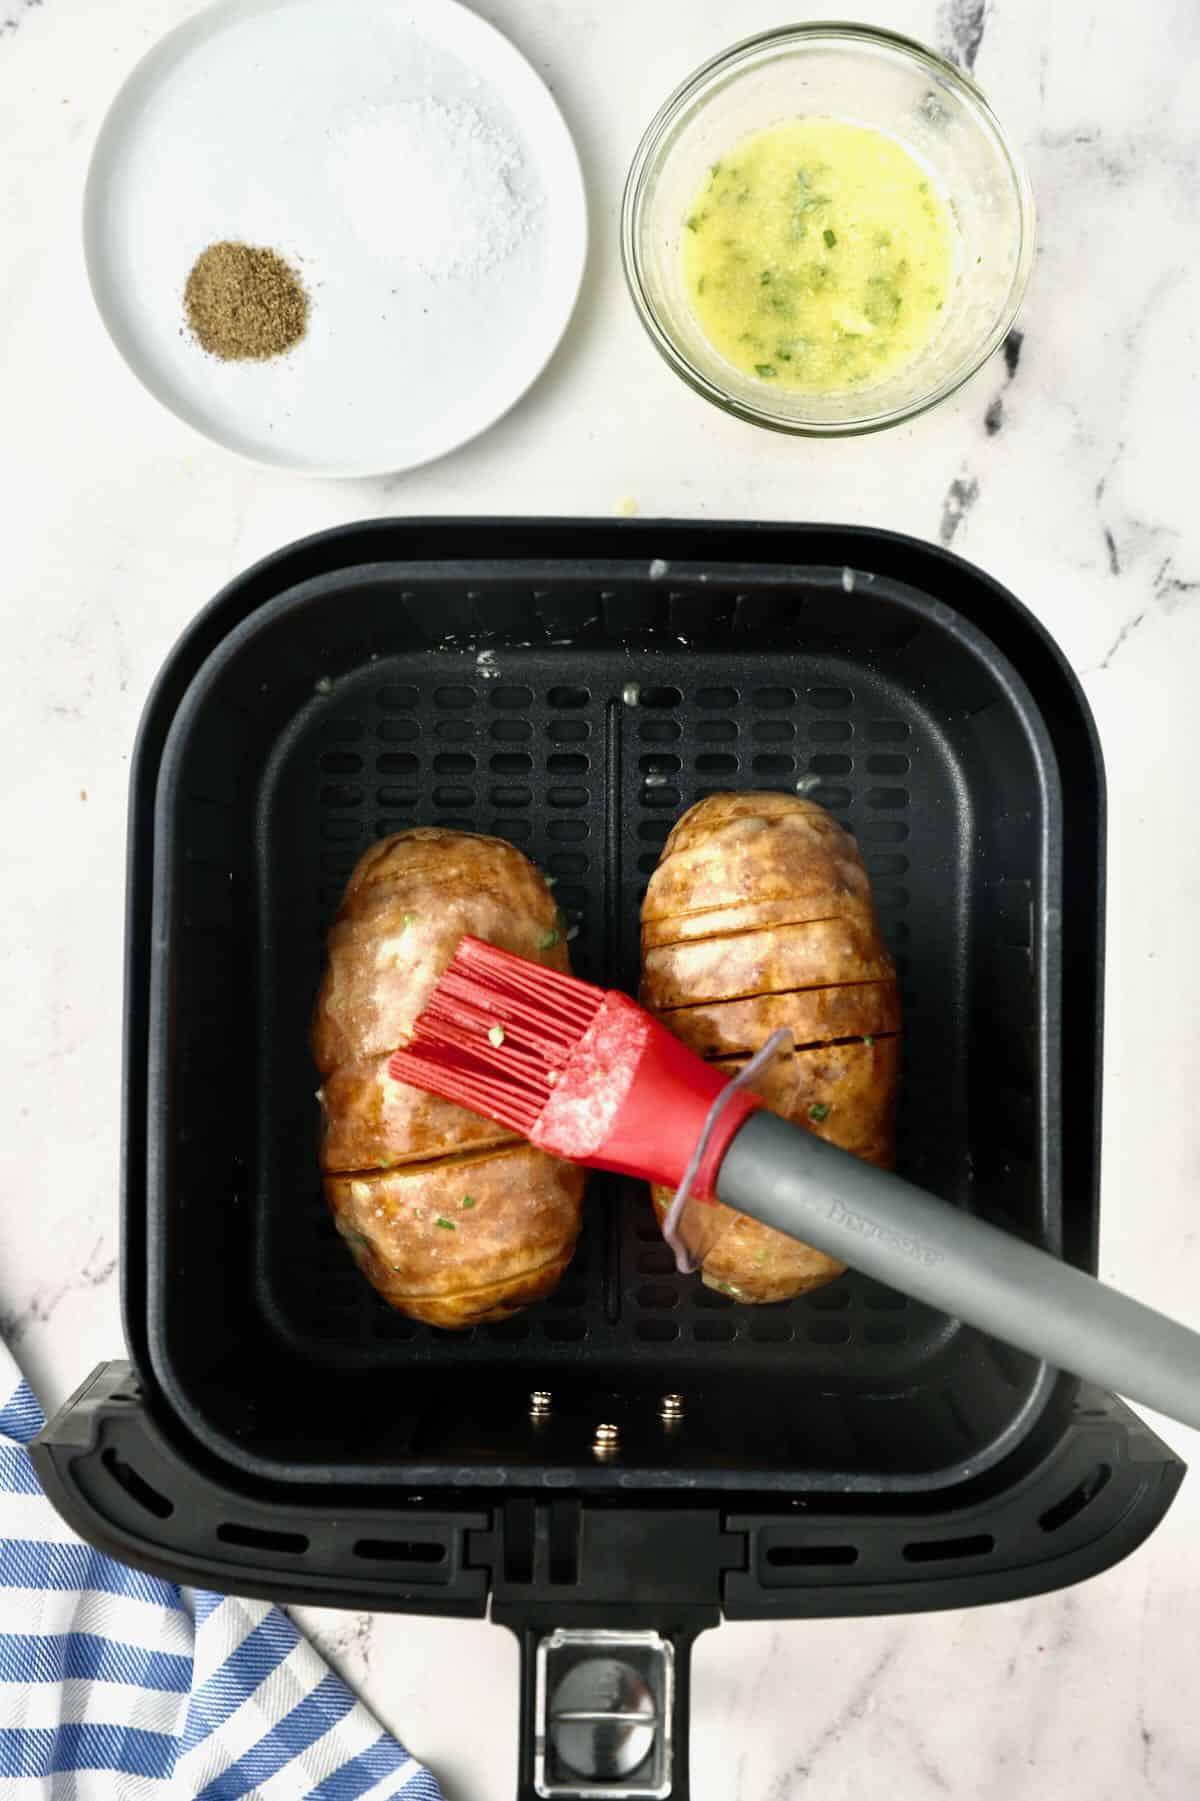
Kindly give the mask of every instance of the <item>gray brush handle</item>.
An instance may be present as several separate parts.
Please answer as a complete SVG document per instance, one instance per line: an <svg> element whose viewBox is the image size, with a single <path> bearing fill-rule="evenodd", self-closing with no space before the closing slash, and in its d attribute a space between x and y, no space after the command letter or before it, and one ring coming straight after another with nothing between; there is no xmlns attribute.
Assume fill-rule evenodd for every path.
<svg viewBox="0 0 1200 1801"><path fill-rule="evenodd" d="M1200 1427L1200 1335L1054 1257L767 1112L755 1111L732 1139L716 1178L721 1201L1050 1363L1194 1427Z"/></svg>

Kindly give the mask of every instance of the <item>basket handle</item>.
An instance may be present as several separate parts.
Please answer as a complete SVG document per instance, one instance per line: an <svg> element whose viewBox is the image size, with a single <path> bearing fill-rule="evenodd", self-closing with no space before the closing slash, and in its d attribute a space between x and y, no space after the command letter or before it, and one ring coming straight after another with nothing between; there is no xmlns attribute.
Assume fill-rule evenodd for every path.
<svg viewBox="0 0 1200 1801"><path fill-rule="evenodd" d="M521 1698L517 1801L584 1801L597 1794L669 1801L688 1801L691 1649L698 1632L690 1627L669 1631L618 1627L522 1625L509 1621L521 1650Z"/></svg>

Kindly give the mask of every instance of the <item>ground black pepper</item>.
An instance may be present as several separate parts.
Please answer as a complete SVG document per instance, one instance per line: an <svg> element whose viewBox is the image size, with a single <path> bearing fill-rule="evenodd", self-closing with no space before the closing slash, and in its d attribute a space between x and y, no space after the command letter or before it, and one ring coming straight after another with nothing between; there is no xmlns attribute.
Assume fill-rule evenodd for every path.
<svg viewBox="0 0 1200 1801"><path fill-rule="evenodd" d="M224 360L266 360L289 351L306 334L309 300L299 276L275 251L224 240L205 249L194 263L185 287L184 300L189 327L204 350Z"/></svg>

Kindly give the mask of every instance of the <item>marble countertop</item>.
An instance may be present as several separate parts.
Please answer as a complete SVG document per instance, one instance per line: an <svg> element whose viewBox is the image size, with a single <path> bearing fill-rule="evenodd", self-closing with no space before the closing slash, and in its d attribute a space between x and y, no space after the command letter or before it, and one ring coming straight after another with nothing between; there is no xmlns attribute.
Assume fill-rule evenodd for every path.
<svg viewBox="0 0 1200 1801"><path fill-rule="evenodd" d="M949 543L1009 585L1043 618L1080 673L1103 735L1111 799L1102 1274L1198 1326L1197 1132L1200 848L1185 737L1200 669L1200 544L1193 468L1200 399L1200 158L1193 119L1200 16L1183 0L1132 11L1115 0L1054 7L1027 0L873 0L872 18L948 48L970 63L1026 152L1040 211L1040 247L1018 342L940 410L888 435L827 444L793 442L734 423L689 394L656 357L627 304L616 256L616 211L624 167L645 121L680 76L730 40L804 11L782 1L657 0L641 7L590 0L483 0L480 6L543 70L576 132L593 204L593 249L585 292L564 346L530 396L490 434L439 465L394 480L328 485L258 470L206 445L144 396L108 344L85 291L77 227L88 146L119 80L155 37L193 9L187 0L0 0L0 502L6 701L0 720L0 810L4 819L3 1082L7 1128L0 1142L0 1328L50 1407L122 1344L118 1315L117 1136L125 783L137 717L152 677L189 616L233 573L285 541L328 524L383 513L610 513L629 495L644 515L866 521ZM1200 1583L1200 1486L1193 1477L1160 1530L1134 1559L1081 1588L1028 1603L908 1619L728 1626L700 1642L695 1675L694 1792L699 1801L849 1800L887 1790L904 1801L1028 1801L1200 1795L1200 1735L1191 1685ZM515 1774L515 1646L491 1626L302 1611L330 1658L445 1781L449 1801L508 1801ZM1155 1421L1185 1457L1200 1456L1200 1437Z"/></svg>

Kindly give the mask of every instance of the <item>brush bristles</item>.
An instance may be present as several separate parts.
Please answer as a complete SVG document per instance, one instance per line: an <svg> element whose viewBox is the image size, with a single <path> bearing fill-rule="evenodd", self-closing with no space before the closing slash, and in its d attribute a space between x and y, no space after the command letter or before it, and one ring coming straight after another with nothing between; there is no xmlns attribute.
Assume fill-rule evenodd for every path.
<svg viewBox="0 0 1200 1801"><path fill-rule="evenodd" d="M522 1082L498 1077L480 1059L472 1058L454 1062L441 1046L433 1045L428 1055L417 1049L399 1049L388 1062L392 1078L438 1095L528 1137L544 1105L548 1090L528 1087Z"/></svg>
<svg viewBox="0 0 1200 1801"><path fill-rule="evenodd" d="M592 1022L605 997L603 990L465 936L418 1019L410 1046L395 1053L388 1066L393 1078L433 1092L528 1136L546 1103L561 1069Z"/></svg>

